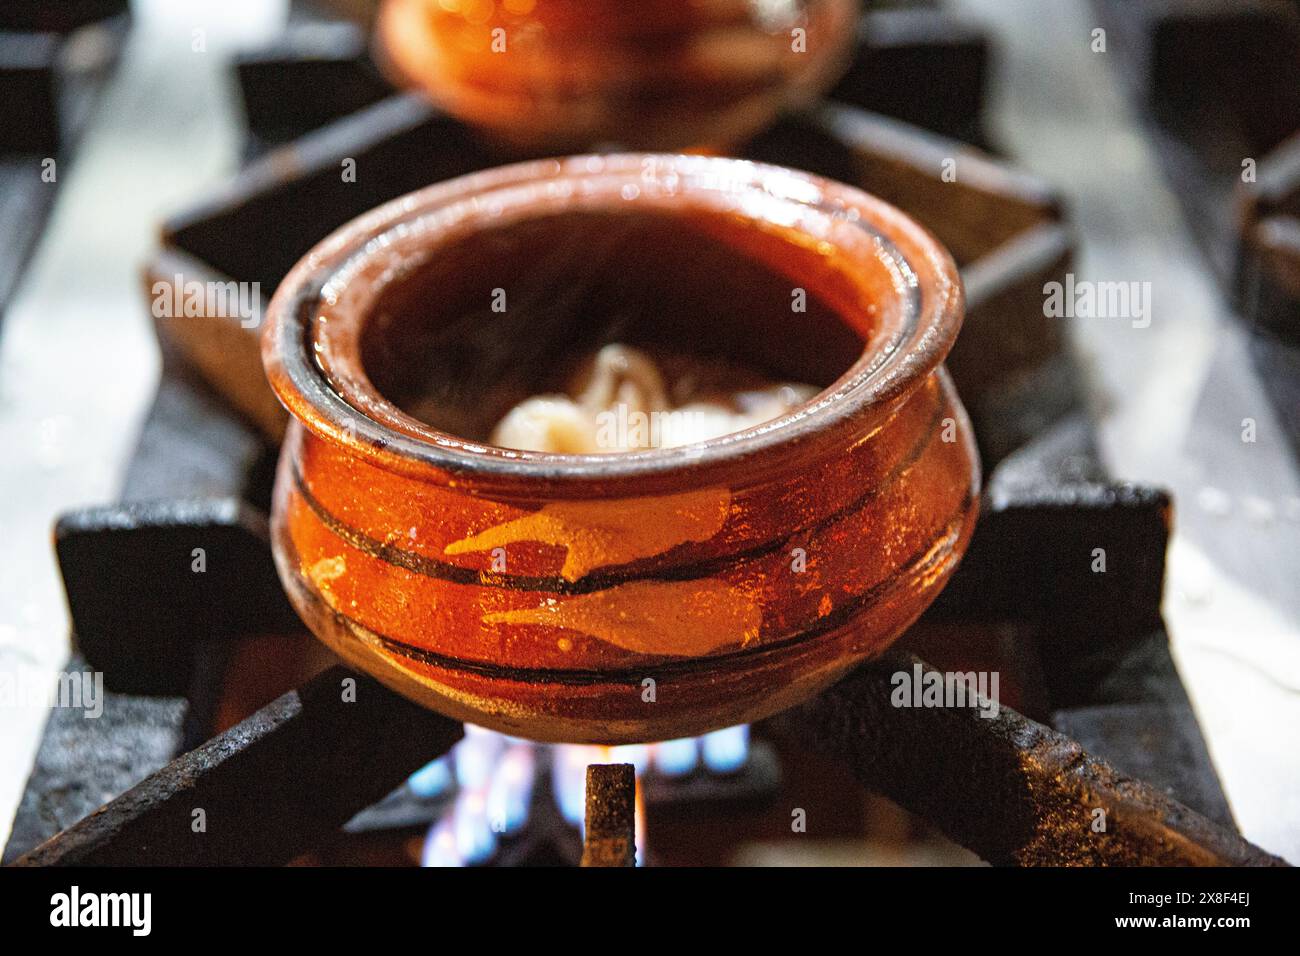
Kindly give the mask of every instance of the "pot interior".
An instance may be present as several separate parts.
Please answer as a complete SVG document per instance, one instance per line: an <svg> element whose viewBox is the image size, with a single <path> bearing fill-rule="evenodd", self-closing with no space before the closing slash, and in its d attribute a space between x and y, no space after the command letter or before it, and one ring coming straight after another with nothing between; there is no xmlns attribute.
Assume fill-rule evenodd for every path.
<svg viewBox="0 0 1300 956"><path fill-rule="evenodd" d="M424 252L381 291L361 324L360 361L372 385L389 401L413 417L462 438L482 442L508 408L531 394L560 391L578 362L604 344L619 342L662 356L690 355L739 365L769 379L828 387L860 358L877 325L877 302L890 291L891 277L850 271L829 242L812 240L806 233L730 213L633 207L616 210L583 208L496 222L447 237Z"/></svg>

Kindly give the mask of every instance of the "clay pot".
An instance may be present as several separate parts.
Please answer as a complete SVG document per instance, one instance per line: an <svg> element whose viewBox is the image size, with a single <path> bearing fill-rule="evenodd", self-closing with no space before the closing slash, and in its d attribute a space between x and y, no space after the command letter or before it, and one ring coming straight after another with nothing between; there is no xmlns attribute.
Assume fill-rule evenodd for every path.
<svg viewBox="0 0 1300 956"><path fill-rule="evenodd" d="M847 66L856 28L857 0L805 0L778 4L741 0L481 0L385 0L378 22L379 58L398 81L421 89L450 113L509 146L531 152L556 153L613 143L625 148L672 149L736 143L768 125L781 110L808 104L832 86Z"/></svg>
<svg viewBox="0 0 1300 956"><path fill-rule="evenodd" d="M942 363L960 326L963 300L956 267L936 239L898 209L848 186L781 168L713 157L618 155L523 163L439 184L380 207L322 241L290 272L270 303L263 352L270 383L295 420L284 443L273 504L274 549L282 581L304 621L344 659L417 702L467 721L533 739L609 743L674 738L760 718L801 701L892 642L936 596L964 552L977 512L978 466L967 419ZM546 389L568 358L610 340L725 356L781 378L824 387L813 400L768 423L695 445L607 455L556 455L492 447L482 440L498 416L521 396Z"/></svg>

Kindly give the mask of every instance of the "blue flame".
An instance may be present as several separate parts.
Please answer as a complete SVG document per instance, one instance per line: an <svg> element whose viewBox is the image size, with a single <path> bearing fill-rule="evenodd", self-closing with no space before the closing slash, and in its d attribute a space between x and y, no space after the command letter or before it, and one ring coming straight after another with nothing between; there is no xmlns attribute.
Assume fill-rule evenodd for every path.
<svg viewBox="0 0 1300 956"><path fill-rule="evenodd" d="M489 823L494 831L504 834L516 833L527 822L532 798L535 768L531 745L525 743L511 747L500 760L488 789L486 810Z"/></svg>
<svg viewBox="0 0 1300 956"><path fill-rule="evenodd" d="M431 762L412 775L408 780L408 785L417 796L425 798L435 797L445 792L450 786L452 782L452 774L449 760L444 757Z"/></svg>
<svg viewBox="0 0 1300 956"><path fill-rule="evenodd" d="M582 828L585 822L585 777L586 755L585 748L574 746L561 746L555 749L552 779L555 800L565 821L575 827Z"/></svg>
<svg viewBox="0 0 1300 956"><path fill-rule="evenodd" d="M461 788L467 790L476 790L486 786L504 745L504 738L498 734L473 725L465 725L465 738L454 747L453 754L456 780Z"/></svg>
<svg viewBox="0 0 1300 956"><path fill-rule="evenodd" d="M424 843L421 858L421 867L460 867L464 864L456 849L456 842L449 820L444 820L432 828Z"/></svg>
<svg viewBox="0 0 1300 956"><path fill-rule="evenodd" d="M485 862L495 851L498 837L490 825L486 809L486 801L482 795L475 793L465 793L458 797L452 822L452 828L457 852L467 865Z"/></svg>
<svg viewBox="0 0 1300 956"><path fill-rule="evenodd" d="M718 773L732 773L742 769L748 757L749 745L749 725L739 725L713 732L703 737L701 743L702 754L705 765L710 771Z"/></svg>
<svg viewBox="0 0 1300 956"><path fill-rule="evenodd" d="M681 738L660 743L655 753L655 762L658 769L662 774L669 777L682 776L694 770L698 764L699 752L697 738Z"/></svg>

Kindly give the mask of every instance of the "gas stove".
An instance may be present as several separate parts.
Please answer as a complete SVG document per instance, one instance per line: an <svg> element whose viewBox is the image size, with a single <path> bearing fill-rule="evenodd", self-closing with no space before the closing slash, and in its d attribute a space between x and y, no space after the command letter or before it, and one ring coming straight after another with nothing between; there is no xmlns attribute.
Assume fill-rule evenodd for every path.
<svg viewBox="0 0 1300 956"><path fill-rule="evenodd" d="M954 252L967 290L968 318L948 365L973 420L987 479L981 520L966 558L941 597L894 649L806 704L750 727L727 728L701 738L613 748L536 744L469 727L422 709L329 658L291 611L273 567L266 528L274 461L287 419L264 382L254 324L203 310L155 318L164 371L117 502L62 514L54 540L76 641L65 683L96 706L53 706L3 856L16 865L150 864L690 865L801 859L810 840L859 862L1128 865L1275 865L1283 862L1240 836L1171 653L1161 610L1173 503L1163 489L1114 481L1102 463L1081 369L1063 322L1042 308L1045 287L1070 280L1077 228L1054 189L999 154L982 118L995 48L973 23L924 6L868 12L862 19L852 68L826 101L782 121L747 144L743 155L851 182L913 214ZM143 309L161 286L177 301L193 283L254 289L256 314L298 256L335 227L391 197L503 161L454 119L380 78L363 28L301 12L274 46L242 52L233 63L247 118L246 164L225 186L169 217L144 275ZM1204 240L1261 336L1254 370L1282 410L1293 402L1297 186L1294 139L1278 144L1291 101L1279 101L1255 136L1267 143L1236 234L1226 228L1229 197L1196 189L1217 167L1166 143L1183 172L1188 203L1210 203ZM1162 142L1202 104L1174 80L1207 41L1197 32L1204 10L1141 19L1100 3L1130 46L1155 52L1145 68ZM1244 30L1236 15L1224 5L1214 13Z"/></svg>

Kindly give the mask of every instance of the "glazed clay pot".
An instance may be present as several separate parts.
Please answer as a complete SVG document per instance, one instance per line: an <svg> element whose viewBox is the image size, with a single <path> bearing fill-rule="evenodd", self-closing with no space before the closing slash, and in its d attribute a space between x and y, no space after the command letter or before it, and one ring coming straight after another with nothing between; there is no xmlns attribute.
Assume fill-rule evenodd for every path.
<svg viewBox="0 0 1300 956"><path fill-rule="evenodd" d="M312 630L348 663L435 710L507 733L542 740L613 743L674 738L753 720L794 705L888 646L939 593L967 544L977 510L978 466L967 419L942 363L962 321L962 291L952 259L931 235L902 212L853 188L790 170L712 157L618 155L523 163L439 184L383 206L326 238L291 271L270 304L263 354L271 384L294 418L281 455L273 511L274 556L289 597ZM777 420L695 445L603 455L560 455L495 448L482 439L498 415L521 395L544 388L546 369L613 337L640 346L696 348L824 388L816 397Z"/></svg>
<svg viewBox="0 0 1300 956"><path fill-rule="evenodd" d="M678 149L735 143L765 127L781 110L808 104L832 86L847 65L856 25L857 0L792 0L788 4L749 0L483 0L385 0L378 22L379 57L399 81L419 88L458 118L513 147L553 154L612 142L624 148Z"/></svg>

